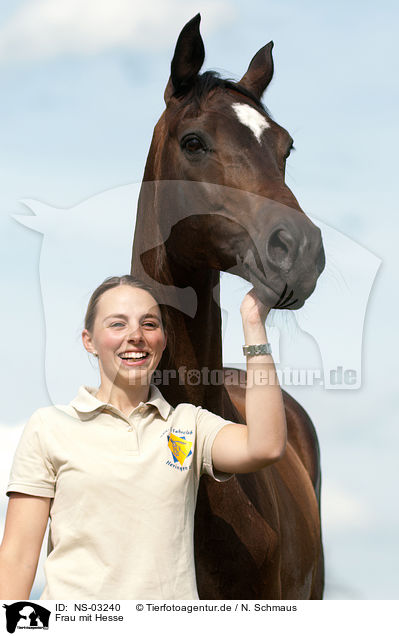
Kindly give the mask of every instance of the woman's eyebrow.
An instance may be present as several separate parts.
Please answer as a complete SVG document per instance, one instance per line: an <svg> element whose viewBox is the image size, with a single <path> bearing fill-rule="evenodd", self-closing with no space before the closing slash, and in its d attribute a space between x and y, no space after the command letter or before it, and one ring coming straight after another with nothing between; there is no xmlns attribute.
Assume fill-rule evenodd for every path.
<svg viewBox="0 0 399 636"><path fill-rule="evenodd" d="M104 318L105 321L114 318L118 318L126 320L128 320L128 316L124 314L110 314ZM145 313L147 314L143 314L140 318L141 320L149 318L154 318L158 320L159 321L160 320L160 316L156 314L150 313Z"/></svg>
<svg viewBox="0 0 399 636"><path fill-rule="evenodd" d="M154 318L158 320L158 321L160 320L160 316L156 314L149 313L145 313L141 318L141 319Z"/></svg>
<svg viewBox="0 0 399 636"><path fill-rule="evenodd" d="M126 320L127 320L128 317L124 314L110 314L104 318L104 321L108 320L112 318L120 318Z"/></svg>

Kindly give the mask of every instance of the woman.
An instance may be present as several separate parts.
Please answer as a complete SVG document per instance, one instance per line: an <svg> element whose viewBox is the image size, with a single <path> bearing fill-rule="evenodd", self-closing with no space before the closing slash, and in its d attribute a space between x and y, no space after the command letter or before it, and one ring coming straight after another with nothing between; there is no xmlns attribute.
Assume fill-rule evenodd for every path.
<svg viewBox="0 0 399 636"><path fill-rule="evenodd" d="M100 389L81 387L77 397L68 405L39 409L28 422L15 455L7 493L10 497L3 540L0 551L0 599L29 598L45 530L50 515L49 554L45 565L46 583L41 599L197 599L193 544L194 510L199 478L204 472L222 482L234 473L254 471L279 459L284 451L286 442L286 422L279 383L266 381L274 362L267 350L265 322L268 311L257 298L253 290L244 297L241 309L247 356L246 426L226 421L202 408L180 403L174 410L150 381L165 348L167 337L160 308L151 289L130 276L108 278L93 293L88 306L82 338L87 351L99 359ZM264 345L255 351L250 345Z"/></svg>

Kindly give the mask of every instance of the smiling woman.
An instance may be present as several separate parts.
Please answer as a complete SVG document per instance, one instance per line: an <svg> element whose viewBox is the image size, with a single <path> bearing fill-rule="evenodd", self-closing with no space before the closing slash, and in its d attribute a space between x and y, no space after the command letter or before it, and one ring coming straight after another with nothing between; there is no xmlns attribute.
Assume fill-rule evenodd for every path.
<svg viewBox="0 0 399 636"><path fill-rule="evenodd" d="M257 298L253 290L246 295L241 305L248 375L257 372L264 381L248 381L246 393L247 426L228 421L198 406L182 402L173 408L151 381L166 346L165 315L150 288L131 276L107 278L93 293L88 306L82 338L85 349L99 359L100 388L81 386L77 396L67 405L42 408L35 412L26 426L15 455L7 493L10 497L3 541L0 550L0 598L21 599L29 597L47 522L50 516L49 551L45 565L46 583L41 599L198 599L194 559L193 535L195 506L200 476L205 473L219 481L228 480L233 472L245 473L256 470L279 459L284 451L286 442L286 426L282 398L266 337L265 322L268 310Z"/></svg>
<svg viewBox="0 0 399 636"><path fill-rule="evenodd" d="M147 397L149 384L166 346L167 339L160 306L154 297L151 289L132 276L110 277L97 288L90 299L85 319L85 328L82 334L83 343L87 351L98 357L101 377L101 385L96 397L118 406L121 411L128 410L137 405L137 401ZM124 389L126 383L135 386L135 391L127 393Z"/></svg>

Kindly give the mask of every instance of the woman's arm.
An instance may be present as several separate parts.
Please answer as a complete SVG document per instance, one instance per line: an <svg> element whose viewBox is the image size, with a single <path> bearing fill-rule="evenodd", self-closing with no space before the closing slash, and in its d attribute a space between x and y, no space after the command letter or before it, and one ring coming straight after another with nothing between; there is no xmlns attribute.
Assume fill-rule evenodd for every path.
<svg viewBox="0 0 399 636"><path fill-rule="evenodd" d="M41 547L49 516L50 498L32 496L19 493L12 493L9 500L4 535L0 550L0 599L29 599L37 568Z"/></svg>
<svg viewBox="0 0 399 636"><path fill-rule="evenodd" d="M285 413L282 395L271 355L247 356L247 383L245 400L247 425L233 424L224 426L217 435L212 447L212 459L214 467L217 471L242 473L255 471L280 459L285 450L287 435ZM245 297L240 308L246 345L267 343L265 321L269 310L261 303L252 289Z"/></svg>

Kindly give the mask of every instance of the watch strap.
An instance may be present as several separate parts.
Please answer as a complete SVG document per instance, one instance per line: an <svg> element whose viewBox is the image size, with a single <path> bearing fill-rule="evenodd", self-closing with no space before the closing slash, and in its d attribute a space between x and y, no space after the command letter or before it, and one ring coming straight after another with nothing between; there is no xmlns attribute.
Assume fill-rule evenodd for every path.
<svg viewBox="0 0 399 636"><path fill-rule="evenodd" d="M263 343L265 344L249 345L243 345L243 352L245 356L255 356L260 355L271 354L271 347L270 343Z"/></svg>

